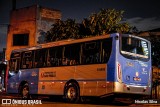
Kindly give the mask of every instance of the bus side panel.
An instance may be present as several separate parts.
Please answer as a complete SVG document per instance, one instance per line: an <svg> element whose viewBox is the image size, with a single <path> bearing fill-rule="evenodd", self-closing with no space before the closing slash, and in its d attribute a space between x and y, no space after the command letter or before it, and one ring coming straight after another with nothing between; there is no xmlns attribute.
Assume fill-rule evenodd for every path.
<svg viewBox="0 0 160 107"><path fill-rule="evenodd" d="M38 94L46 94L59 95L63 95L65 83L71 79L73 79L74 78L75 66L64 66L62 67L55 67L45 68L41 68L39 74L38 90Z"/></svg>
<svg viewBox="0 0 160 107"><path fill-rule="evenodd" d="M83 96L99 96L112 92L113 84L110 82L106 82L106 71L107 67L106 64L91 64L93 65L88 65L72 66L47 68L41 68L39 73L38 94L48 94L59 95L63 95L65 83L71 79L73 79L77 81L80 87L80 95Z"/></svg>
<svg viewBox="0 0 160 107"><path fill-rule="evenodd" d="M8 76L8 80L7 83L8 81L7 86L7 93L18 93L19 81L18 82L19 78L19 75L17 74L13 75L15 76L9 77Z"/></svg>
<svg viewBox="0 0 160 107"><path fill-rule="evenodd" d="M9 77L8 81L7 90L8 93L18 93L18 89L20 84L21 84L22 81L25 81L29 83L29 87L31 95L32 94L37 94L38 90L38 84L37 86L38 80L38 75L39 77L38 73L38 69L34 69L30 70L28 69L24 69L26 70L20 70L16 73L13 75L15 76Z"/></svg>
<svg viewBox="0 0 160 107"><path fill-rule="evenodd" d="M19 73L19 83L23 81L27 81L29 84L30 93L33 94L37 94L38 90L38 82L39 72L38 74L39 70L40 69L27 69L23 70L20 70Z"/></svg>
<svg viewBox="0 0 160 107"><path fill-rule="evenodd" d="M75 76L75 80L77 80L80 86L80 95L83 96L98 96L106 94L106 71L107 67L106 64L94 64L90 65L81 65L76 67Z"/></svg>

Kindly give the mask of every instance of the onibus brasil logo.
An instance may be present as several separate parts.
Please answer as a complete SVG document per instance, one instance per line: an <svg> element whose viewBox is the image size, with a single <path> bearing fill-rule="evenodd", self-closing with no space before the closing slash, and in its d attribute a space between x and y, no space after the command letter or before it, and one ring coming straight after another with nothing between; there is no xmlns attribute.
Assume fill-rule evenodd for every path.
<svg viewBox="0 0 160 107"><path fill-rule="evenodd" d="M2 105L19 105L17 104L29 105L42 104L41 100L25 100L11 99L2 99Z"/></svg>

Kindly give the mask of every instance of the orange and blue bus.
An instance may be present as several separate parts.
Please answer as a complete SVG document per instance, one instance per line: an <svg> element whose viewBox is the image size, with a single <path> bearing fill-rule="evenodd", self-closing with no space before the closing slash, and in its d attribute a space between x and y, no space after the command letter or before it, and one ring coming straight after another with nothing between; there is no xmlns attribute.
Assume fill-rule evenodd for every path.
<svg viewBox="0 0 160 107"><path fill-rule="evenodd" d="M151 80L152 76L151 69L151 45L149 41L143 38L129 34L123 34L115 33L113 34L104 35L92 37L79 39L72 39L53 42L38 45L38 46L26 48L21 49L13 50L10 57L8 73L7 88L7 93L20 93L25 99L29 94L46 95L59 95L63 96L68 101L74 102L78 101L81 97L86 96L95 96L99 97L111 94L118 94L151 95Z"/></svg>

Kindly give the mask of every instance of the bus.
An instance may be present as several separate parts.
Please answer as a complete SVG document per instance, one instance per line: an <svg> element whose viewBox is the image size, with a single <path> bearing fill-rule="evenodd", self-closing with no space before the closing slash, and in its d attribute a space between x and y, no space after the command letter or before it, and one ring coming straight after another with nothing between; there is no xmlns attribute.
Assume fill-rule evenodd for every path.
<svg viewBox="0 0 160 107"><path fill-rule="evenodd" d="M11 52L8 70L7 89L7 93L19 93L23 98L27 98L28 95L36 94L39 95L59 95L64 97L67 101L72 102L77 102L81 97L90 96L94 96L99 97L106 96L111 94L144 95L151 95L151 80L152 76L151 61L151 45L149 41L143 38L129 34L113 33L115 34L110 34L79 39L72 39L64 40L42 44L32 47L14 50Z"/></svg>

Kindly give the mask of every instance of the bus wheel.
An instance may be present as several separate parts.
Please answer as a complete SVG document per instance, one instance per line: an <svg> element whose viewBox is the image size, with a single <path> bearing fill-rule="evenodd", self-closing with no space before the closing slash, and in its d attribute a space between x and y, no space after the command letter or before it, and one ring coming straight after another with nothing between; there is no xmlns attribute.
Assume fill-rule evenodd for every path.
<svg viewBox="0 0 160 107"><path fill-rule="evenodd" d="M28 85L24 85L23 87L22 85L21 94L22 99L30 99L29 90L29 86Z"/></svg>
<svg viewBox="0 0 160 107"><path fill-rule="evenodd" d="M76 103L79 101L80 95L79 88L77 84L73 82L71 83L70 83L65 87L64 96L67 102Z"/></svg>

